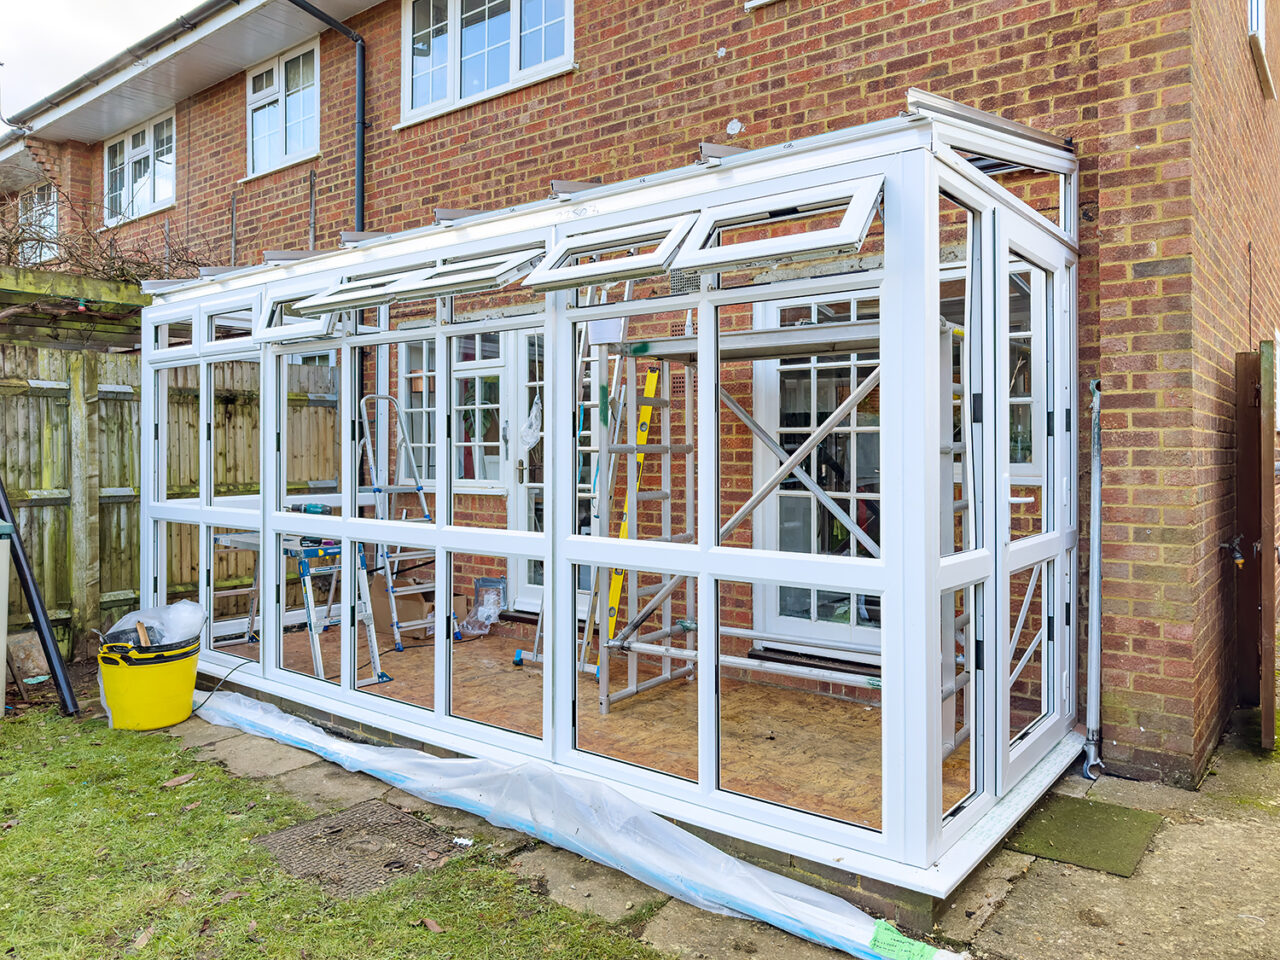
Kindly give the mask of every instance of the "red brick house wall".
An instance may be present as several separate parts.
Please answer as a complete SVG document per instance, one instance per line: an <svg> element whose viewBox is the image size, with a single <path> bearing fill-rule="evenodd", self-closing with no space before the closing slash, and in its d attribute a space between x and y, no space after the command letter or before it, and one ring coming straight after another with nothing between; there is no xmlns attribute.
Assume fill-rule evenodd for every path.
<svg viewBox="0 0 1280 960"><path fill-rule="evenodd" d="M551 178L619 180L690 163L701 140L757 147L895 115L912 85L1074 140L1081 162L1079 314L1081 377L1076 430L1081 442L1081 494L1088 491L1088 378L1102 376L1105 392L1103 553L1104 731L1111 771L1190 784L1199 777L1229 709L1230 567L1215 546L1231 525L1233 352L1271 333L1278 272L1266 229L1276 221L1277 104L1262 102L1245 38L1245 4L1194 0L783 0L746 12L739 1L577 0L573 72L400 130L401 4L390 0L348 21L368 44L367 230L398 230L430 223L433 207L494 208L547 197ZM309 173L317 174L317 246L330 248L352 223L354 56L350 42L329 30L321 36L321 157L245 182L245 76L237 75L176 106L178 197L174 208L118 228L120 236L158 239L164 219L189 243L205 242L216 263L229 260L231 197L237 197L238 261L256 262L262 249L303 248L307 242ZM51 149L48 165L68 194L102 203L102 144ZM1026 184L1030 202L1051 208L1057 195ZM1251 275L1245 251L1254 239Z"/></svg>

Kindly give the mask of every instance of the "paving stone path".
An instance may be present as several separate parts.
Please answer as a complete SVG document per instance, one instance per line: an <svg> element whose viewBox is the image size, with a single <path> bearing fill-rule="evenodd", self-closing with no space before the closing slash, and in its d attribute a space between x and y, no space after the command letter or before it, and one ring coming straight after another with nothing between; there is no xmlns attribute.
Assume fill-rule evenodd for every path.
<svg viewBox="0 0 1280 960"><path fill-rule="evenodd" d="M1248 960L1280 956L1280 760L1254 752L1239 738L1229 736L1215 757L1211 774L1197 792L1106 777L1092 784L1069 772L1055 790L1158 813L1167 818L1133 877L1127 879L998 849L951 898L934 934L945 942L991 960L1166 960L1171 956L1213 960ZM221 762L237 777L267 778L323 815L377 797L484 845L559 904L615 922L636 915L635 935L671 957L729 960L755 955L776 960L821 960L843 956L758 923L713 915L683 904L624 875L512 831L499 829L468 813L430 804L363 774L351 773L306 752L193 718L169 730L204 759Z"/></svg>

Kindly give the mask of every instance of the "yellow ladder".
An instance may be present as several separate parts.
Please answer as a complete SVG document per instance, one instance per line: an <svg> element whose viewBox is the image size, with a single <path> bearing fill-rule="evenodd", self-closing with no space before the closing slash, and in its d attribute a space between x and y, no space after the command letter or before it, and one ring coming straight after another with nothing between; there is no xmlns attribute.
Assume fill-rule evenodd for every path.
<svg viewBox="0 0 1280 960"><path fill-rule="evenodd" d="M628 537L632 510L637 501L637 496L646 456L642 448L646 445L654 407L653 403L643 403L638 413L635 434L636 489L627 491L619 537L624 540ZM616 567L611 570L608 615L609 626L607 639L613 639L616 632L616 625L625 571L621 568ZM656 395L659 378L659 369L653 368L647 371L642 394L645 400L653 400Z"/></svg>

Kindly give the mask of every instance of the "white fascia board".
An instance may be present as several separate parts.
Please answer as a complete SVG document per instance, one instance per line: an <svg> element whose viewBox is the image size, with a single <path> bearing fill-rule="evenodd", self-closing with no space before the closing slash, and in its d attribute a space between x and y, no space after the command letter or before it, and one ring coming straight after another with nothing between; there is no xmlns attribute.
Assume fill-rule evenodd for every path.
<svg viewBox="0 0 1280 960"><path fill-rule="evenodd" d="M646 214L647 208L670 207L685 202L687 208L703 206L699 199L709 192L780 180L805 171L859 162L932 146L931 121L918 115L889 119L724 158L716 165L696 164L582 192L571 205L551 199L466 218L447 227L434 225L375 239L286 266L257 265L214 278L195 279L162 295L163 302L214 295L240 287L327 273L352 273L375 266L379 270L409 269L432 258L477 255L512 247L512 233L557 228L580 221L588 231L593 220L634 211L637 221L671 214Z"/></svg>

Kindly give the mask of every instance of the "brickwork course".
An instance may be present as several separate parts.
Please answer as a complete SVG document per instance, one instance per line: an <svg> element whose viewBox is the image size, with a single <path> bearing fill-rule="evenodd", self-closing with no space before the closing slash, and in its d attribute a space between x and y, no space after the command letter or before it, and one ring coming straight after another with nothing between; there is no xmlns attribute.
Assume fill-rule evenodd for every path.
<svg viewBox="0 0 1280 960"><path fill-rule="evenodd" d="M1234 527L1234 354L1275 335L1280 253L1269 238L1280 218L1276 184L1280 152L1280 106L1263 98L1247 42L1247 4L1205 0L779 0L747 12L741 0L691 2L577 0L573 71L400 129L401 2L388 0L347 21L368 42L367 230L394 231L430 224L434 207L492 209L546 198L551 178L613 182L690 163L704 140L757 148L893 116L914 86L1074 141L1081 164L1079 297L1081 517L1088 516L1088 378L1101 377L1105 394L1102 542L1105 754L1110 772L1189 785L1199 780L1231 706L1234 568L1220 545ZM162 245L162 224L225 264L230 258L232 197L236 198L237 260L255 263L263 249L302 249L308 242L309 176L315 172L317 247L332 247L353 221L354 56L351 42L329 29L320 39L320 155L311 160L246 181L245 78L240 73L176 105L177 195L174 207L116 228L120 238ZM68 200L102 204L102 144L49 144L28 138L30 152ZM1050 208L1058 195L1027 188L1029 201Z"/></svg>

